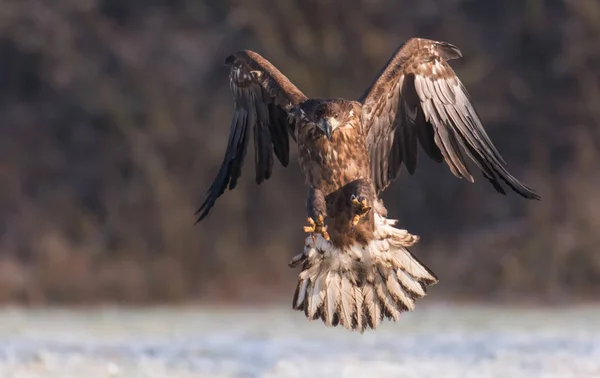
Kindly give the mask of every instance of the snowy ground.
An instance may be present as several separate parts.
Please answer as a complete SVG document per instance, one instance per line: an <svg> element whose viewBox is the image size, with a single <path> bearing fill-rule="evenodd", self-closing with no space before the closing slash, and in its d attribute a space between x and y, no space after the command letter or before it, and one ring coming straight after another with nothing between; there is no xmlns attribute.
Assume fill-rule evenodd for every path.
<svg viewBox="0 0 600 378"><path fill-rule="evenodd" d="M576 307L561 309L510 309L499 307L471 307L429 306L422 304L414 313L406 314L399 323L386 322L376 331L362 335L339 328L327 328L320 322L308 322L301 314L285 307L262 309L233 308L229 309L141 309L135 310L101 309L76 311L58 310L32 310L0 309L0 377L12 378L39 377L49 378L146 377L391 377L561 377L600 377L600 307Z"/></svg>

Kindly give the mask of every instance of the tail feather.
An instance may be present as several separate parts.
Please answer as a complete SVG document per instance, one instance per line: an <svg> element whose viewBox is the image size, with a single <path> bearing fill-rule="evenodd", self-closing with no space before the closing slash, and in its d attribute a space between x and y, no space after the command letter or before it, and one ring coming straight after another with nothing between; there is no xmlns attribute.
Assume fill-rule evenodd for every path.
<svg viewBox="0 0 600 378"><path fill-rule="evenodd" d="M364 295L364 302L363 300L364 308L364 314L367 321L366 325L373 329L375 329L382 319L381 305L377 297L375 289L373 285L369 284L363 287Z"/></svg>
<svg viewBox="0 0 600 378"><path fill-rule="evenodd" d="M385 317L393 321L398 321L402 312L414 310L416 300L425 296L427 286L437 283L438 279L432 271L411 254L407 248L415 244L419 238L405 230L395 228L396 220L387 219L382 213L375 211L375 239L364 247L357 244L343 249L337 248L318 234L314 243L311 236L307 237L304 253L291 259L290 266L303 264L293 301L293 309L304 312L309 320L320 319L328 326L335 326L339 324L348 329L363 332L368 328L375 329Z"/></svg>
<svg viewBox="0 0 600 378"><path fill-rule="evenodd" d="M403 301L409 298L397 298L401 300L394 300L383 279L381 275L375 275L375 289L377 296L377 298L381 304L382 309L385 316L390 319L396 321L400 318L400 313L404 310L400 304L400 303L404 304Z"/></svg>
<svg viewBox="0 0 600 378"><path fill-rule="evenodd" d="M400 284L398 285L402 287L399 289L403 289L409 293L411 298L422 298L426 294L421 283L412 276L401 269L396 270L398 271L392 271L392 274L396 280L395 284Z"/></svg>
<svg viewBox="0 0 600 378"><path fill-rule="evenodd" d="M308 298L307 312L307 316L311 319L317 319L318 311L321 306L323 302L324 297L321 293L324 286L325 276L324 274L320 274L311 286L311 294Z"/></svg>
<svg viewBox="0 0 600 378"><path fill-rule="evenodd" d="M405 272L414 278L418 280L427 284L435 284L438 280L434 273L418 260L407 250L405 250L404 253L398 253L393 256L393 264L398 267L398 269Z"/></svg>
<svg viewBox="0 0 600 378"><path fill-rule="evenodd" d="M341 290L340 313L340 319L342 324L347 328L353 328L353 322L355 306L354 286L346 275L342 275L341 278Z"/></svg>
<svg viewBox="0 0 600 378"><path fill-rule="evenodd" d="M309 280L310 279L301 279L299 282L294 295L293 304L293 309L299 310L302 309L302 306L305 300L306 291L308 286Z"/></svg>
<svg viewBox="0 0 600 378"><path fill-rule="evenodd" d="M354 291L355 303L354 314L353 316L355 320L354 325L354 329L363 329L364 319L363 300L364 296L362 288L358 286L354 286Z"/></svg>
<svg viewBox="0 0 600 378"><path fill-rule="evenodd" d="M392 270L389 274L387 278L387 288L395 300L395 303L399 306L403 305L405 311L410 311L414 310L414 298L405 288L399 280L395 272Z"/></svg>
<svg viewBox="0 0 600 378"><path fill-rule="evenodd" d="M324 314L323 313L325 323L331 326L339 316L337 312L340 299L339 281L340 277L337 271L334 271L329 273L327 288L326 293L326 304Z"/></svg>
<svg viewBox="0 0 600 378"><path fill-rule="evenodd" d="M314 285L314 281L310 279L309 278L308 282L305 295L305 299L303 304L303 308L305 315L308 319L312 320L313 318L312 314L310 314L312 295Z"/></svg>

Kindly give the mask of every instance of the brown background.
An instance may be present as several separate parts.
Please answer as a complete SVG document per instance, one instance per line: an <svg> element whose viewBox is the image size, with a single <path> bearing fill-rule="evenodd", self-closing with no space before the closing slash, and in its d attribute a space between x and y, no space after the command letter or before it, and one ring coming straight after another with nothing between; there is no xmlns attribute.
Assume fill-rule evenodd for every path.
<svg viewBox="0 0 600 378"><path fill-rule="evenodd" d="M291 298L297 271L287 268L287 261L302 248L305 188L296 165L288 169L277 168L272 179L260 188L253 183L253 157L249 155L239 189L224 196L204 223L194 226L194 213L219 166L224 152L232 106L223 58L243 47L256 50L276 65L309 96L357 98L397 47L413 35L456 43L465 58L451 63L471 93L490 135L509 164L510 171L542 194L542 202L528 202L514 195L501 196L478 174L475 185L454 178L446 167L422 158L415 177L405 173L383 196L392 216L400 218L402 226L423 237L413 251L442 278L430 294L440 299L540 299L593 298L600 290L600 132L597 127L600 119L600 3L595 0L418 1L370 0L321 1L261 0L228 1L162 0L5 0L0 7L0 302L49 303L182 301L200 299L254 301Z"/></svg>

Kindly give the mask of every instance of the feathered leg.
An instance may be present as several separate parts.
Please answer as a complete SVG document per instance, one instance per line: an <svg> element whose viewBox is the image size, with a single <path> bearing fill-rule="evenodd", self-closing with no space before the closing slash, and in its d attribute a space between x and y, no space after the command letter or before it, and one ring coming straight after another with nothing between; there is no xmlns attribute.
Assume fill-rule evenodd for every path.
<svg viewBox="0 0 600 378"><path fill-rule="evenodd" d="M324 194L321 190L311 188L307 198L307 208L308 218L307 220L309 225L304 227L305 232L313 234L313 239L315 238L314 234L321 234L325 240L329 240L329 235L327 232L327 228L325 225L324 220L327 215L327 211L326 202Z"/></svg>

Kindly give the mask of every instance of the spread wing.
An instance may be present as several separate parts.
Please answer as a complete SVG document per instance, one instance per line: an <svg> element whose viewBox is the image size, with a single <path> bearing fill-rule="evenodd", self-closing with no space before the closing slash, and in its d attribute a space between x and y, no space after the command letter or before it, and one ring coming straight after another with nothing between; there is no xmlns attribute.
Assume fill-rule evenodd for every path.
<svg viewBox="0 0 600 378"><path fill-rule="evenodd" d="M206 217L220 195L222 195L227 187L231 190L236 187L245 158L250 135L254 136L256 182L260 184L271 176L274 159L273 153L284 167L289 164L289 134L294 137L293 123L288 120L288 113L293 107L306 100L306 96L277 69L272 64L255 52L249 51L240 51L228 57L224 63L230 65L230 85L234 102L234 109L227 148L222 164L215 179L208 191L205 200L196 213L199 221Z"/></svg>
<svg viewBox="0 0 600 378"><path fill-rule="evenodd" d="M505 163L488 136L465 88L446 61L463 56L457 47L447 43L415 38L408 41L395 52L373 84L369 87L360 100L363 104L363 123L367 129L367 144L370 150L372 177L378 193L385 189L398 175L403 162L410 174L416 172L418 143L429 157L438 162L445 162L455 176L474 182L473 178L465 160L466 155L473 161L498 192L506 194L502 182L520 195L529 199L540 199L537 194L510 174L505 167Z"/></svg>

